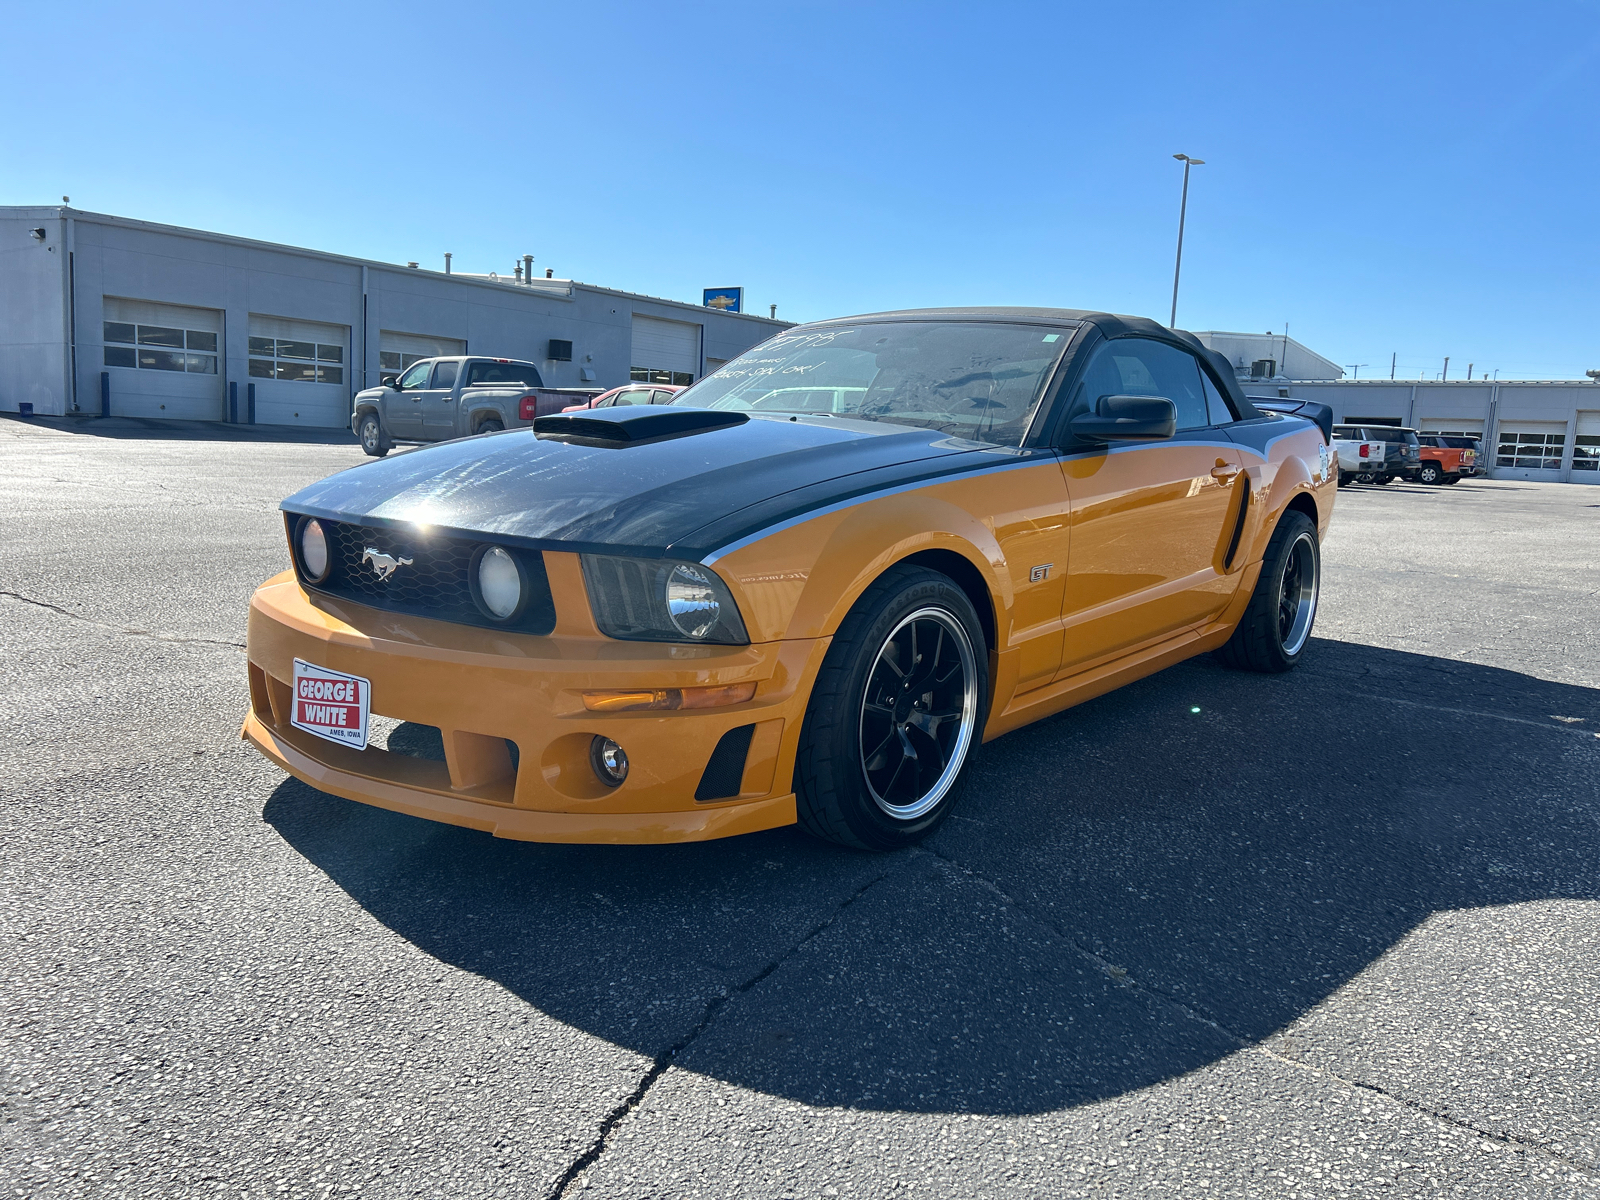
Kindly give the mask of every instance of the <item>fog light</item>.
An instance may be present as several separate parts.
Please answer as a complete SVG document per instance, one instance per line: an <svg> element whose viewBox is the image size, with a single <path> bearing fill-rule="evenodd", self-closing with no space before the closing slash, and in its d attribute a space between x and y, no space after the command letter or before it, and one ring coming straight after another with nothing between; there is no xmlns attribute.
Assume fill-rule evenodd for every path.
<svg viewBox="0 0 1600 1200"><path fill-rule="evenodd" d="M606 784L613 787L620 785L627 776L629 765L626 753L620 745L611 739L597 735L592 739L590 754L592 766L597 776Z"/></svg>

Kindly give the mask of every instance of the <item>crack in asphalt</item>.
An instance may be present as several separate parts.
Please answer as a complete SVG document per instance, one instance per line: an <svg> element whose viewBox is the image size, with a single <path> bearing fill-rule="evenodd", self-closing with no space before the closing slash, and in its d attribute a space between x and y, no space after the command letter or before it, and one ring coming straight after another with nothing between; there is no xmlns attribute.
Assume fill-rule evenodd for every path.
<svg viewBox="0 0 1600 1200"><path fill-rule="evenodd" d="M1055 923L1050 917L1013 897L997 883L942 851L924 847L920 852L936 857L957 869L1002 900L1061 937L1114 982L1144 992L1235 1043L1237 1048L1376 1096L1457 1129L1500 1144L1514 1150L1536 1154L1590 1177L1600 1176L1596 1167L1567 1157L1548 1147L1510 1134L1486 1130L1460 1118L1445 1114L1374 1084L1355 1079L1287 1057L1262 1044L1251 1042L1192 1004L1164 990L1140 981L1125 969L1085 946L1078 938Z"/></svg>
<svg viewBox="0 0 1600 1200"><path fill-rule="evenodd" d="M8 590L0 590L0 598L5 598L58 614L94 627L126 635L143 637L172 644L209 645L241 650L246 649L246 643L211 639L186 637L178 635L103 622L84 616L52 603L39 600Z"/></svg>
<svg viewBox="0 0 1600 1200"><path fill-rule="evenodd" d="M747 979L710 1000L694 1028L657 1056L632 1093L612 1110L601 1123L595 1139L587 1150L572 1163L562 1177L547 1194L547 1200L560 1200L576 1180L600 1158L608 1146L612 1134L621 1121L638 1108L653 1085L673 1064L678 1055L688 1048L712 1023L728 1001L756 987L805 946L829 928L868 891L913 858L909 856L859 887L836 906L831 913L785 950Z"/></svg>
<svg viewBox="0 0 1600 1200"><path fill-rule="evenodd" d="M1449 714L1500 720L1552 731L1589 737L1593 736L1590 731L1576 729L1563 725L1551 725L1544 722L1498 713L1435 705L1379 694L1356 694L1355 698L1382 702ZM1552 718L1552 720L1568 721L1568 718Z"/></svg>

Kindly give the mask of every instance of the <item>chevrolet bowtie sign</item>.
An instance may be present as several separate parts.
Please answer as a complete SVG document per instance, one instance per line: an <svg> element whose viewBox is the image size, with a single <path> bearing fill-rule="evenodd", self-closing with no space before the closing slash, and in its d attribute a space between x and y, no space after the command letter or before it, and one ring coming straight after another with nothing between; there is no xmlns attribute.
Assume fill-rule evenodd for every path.
<svg viewBox="0 0 1600 1200"><path fill-rule="evenodd" d="M703 290L703 306L715 308L727 312L742 312L742 286L732 288L709 288Z"/></svg>

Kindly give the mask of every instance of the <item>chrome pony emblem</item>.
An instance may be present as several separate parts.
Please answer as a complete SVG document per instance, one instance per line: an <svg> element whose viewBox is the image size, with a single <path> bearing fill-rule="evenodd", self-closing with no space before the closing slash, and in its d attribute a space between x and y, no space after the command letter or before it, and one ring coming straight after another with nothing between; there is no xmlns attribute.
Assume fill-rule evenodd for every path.
<svg viewBox="0 0 1600 1200"><path fill-rule="evenodd" d="M414 560L410 558L399 558L378 551L371 547L365 547L362 559L363 564L370 562L380 582L384 581L400 567L412 565Z"/></svg>

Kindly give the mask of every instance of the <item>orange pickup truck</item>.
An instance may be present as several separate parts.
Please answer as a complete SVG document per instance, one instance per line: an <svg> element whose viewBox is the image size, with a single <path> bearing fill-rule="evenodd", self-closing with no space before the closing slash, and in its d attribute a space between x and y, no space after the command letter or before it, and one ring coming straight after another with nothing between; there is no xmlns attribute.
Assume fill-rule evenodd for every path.
<svg viewBox="0 0 1600 1200"><path fill-rule="evenodd" d="M1426 484L1456 484L1461 478L1472 476L1478 472L1476 445L1471 439L1443 435L1419 434L1421 464L1417 476L1417 481Z"/></svg>

